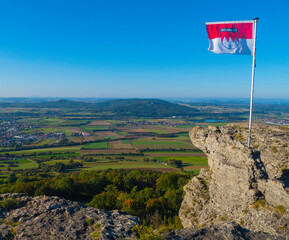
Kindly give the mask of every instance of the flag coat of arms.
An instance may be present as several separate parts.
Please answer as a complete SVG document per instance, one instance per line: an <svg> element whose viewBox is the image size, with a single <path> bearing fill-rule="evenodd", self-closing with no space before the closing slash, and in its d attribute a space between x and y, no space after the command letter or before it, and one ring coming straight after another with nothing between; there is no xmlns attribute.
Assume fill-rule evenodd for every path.
<svg viewBox="0 0 289 240"><path fill-rule="evenodd" d="M215 53L222 54L230 54L249 55L253 55L253 27L254 21L237 21L235 22L210 22L206 23L206 27L209 39L209 50Z"/></svg>

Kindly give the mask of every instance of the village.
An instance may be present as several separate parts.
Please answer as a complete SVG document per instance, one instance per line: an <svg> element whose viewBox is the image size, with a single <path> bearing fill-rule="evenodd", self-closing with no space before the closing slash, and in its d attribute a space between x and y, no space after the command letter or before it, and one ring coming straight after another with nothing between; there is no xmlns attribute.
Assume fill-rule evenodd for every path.
<svg viewBox="0 0 289 240"><path fill-rule="evenodd" d="M51 139L57 139L61 140L66 138L66 136L64 132L56 132L42 133L41 131L37 131L38 126L30 124L25 122L11 121L4 121L0 123L0 146L3 147L12 147L17 146L28 145L36 142L40 142L44 140Z"/></svg>
<svg viewBox="0 0 289 240"><path fill-rule="evenodd" d="M273 119L269 118L271 119L264 119L263 121L267 124L280 125L285 126L289 126L289 120L283 119Z"/></svg>

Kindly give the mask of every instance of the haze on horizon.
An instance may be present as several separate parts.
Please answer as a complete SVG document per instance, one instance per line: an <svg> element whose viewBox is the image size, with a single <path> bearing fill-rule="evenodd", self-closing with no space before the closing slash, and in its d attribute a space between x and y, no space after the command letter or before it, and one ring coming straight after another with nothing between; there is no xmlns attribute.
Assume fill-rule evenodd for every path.
<svg viewBox="0 0 289 240"><path fill-rule="evenodd" d="M213 54L207 50L208 44L205 22L213 21L250 20L256 17L260 18L257 31L257 40L255 92L255 98L268 98L289 99L289 50L286 43L289 38L288 21L289 1L281 0L270 3L258 0L253 2L246 0L237 5L228 0L220 2L211 0L203 3L187 0L175 2L171 0L149 1L115 1L88 0L84 2L74 1L42 1L30 0L24 2L17 0L12 2L4 1L0 8L1 35L0 40L0 97L27 97L31 96L52 97L82 97L161 98L173 97L190 98L248 98L250 94L252 56L223 55Z"/></svg>

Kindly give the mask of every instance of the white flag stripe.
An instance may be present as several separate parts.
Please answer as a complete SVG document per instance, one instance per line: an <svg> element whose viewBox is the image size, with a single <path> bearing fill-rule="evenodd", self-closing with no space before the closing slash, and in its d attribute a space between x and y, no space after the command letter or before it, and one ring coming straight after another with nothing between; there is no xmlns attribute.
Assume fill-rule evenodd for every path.
<svg viewBox="0 0 289 240"><path fill-rule="evenodd" d="M209 39L209 46L208 50L209 50L215 53L220 54L226 53L231 54L250 55L252 55L253 49L253 39L239 39L239 41L238 45L234 48L232 48L232 45L237 42L232 42L231 37L228 42L225 38L223 42L222 43L221 38L216 38L214 39ZM227 44L228 48L224 46L226 46Z"/></svg>
<svg viewBox="0 0 289 240"><path fill-rule="evenodd" d="M227 44L230 44L230 40L233 42L230 38L228 43L227 42L225 38L222 44L222 42L221 38L215 38L213 39L209 39L209 44L210 42L209 49L210 51L216 53L220 53L218 54L225 53L235 54L246 55L252 55L253 49L253 39L239 39L239 43L237 47L230 49L225 47L224 45ZM230 46L233 44L229 45Z"/></svg>

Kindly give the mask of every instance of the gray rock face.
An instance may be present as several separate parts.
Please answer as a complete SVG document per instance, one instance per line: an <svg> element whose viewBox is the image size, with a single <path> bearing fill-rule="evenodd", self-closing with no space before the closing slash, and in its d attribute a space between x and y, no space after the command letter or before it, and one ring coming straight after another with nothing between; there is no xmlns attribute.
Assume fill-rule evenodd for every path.
<svg viewBox="0 0 289 240"><path fill-rule="evenodd" d="M175 231L170 233L166 238L168 240L249 240L247 239L254 240L280 240L279 236L274 236L267 233L261 232L255 232L249 231L245 229L233 222L234 223L224 223L218 226L211 226L206 228L200 229L194 229L188 228Z"/></svg>
<svg viewBox="0 0 289 240"><path fill-rule="evenodd" d="M252 139L253 150L247 148L247 140L248 130L246 125L232 125L224 127L194 128L190 133L192 143L206 153L210 169L209 171L202 170L199 176L192 179L184 188L186 192L179 214L181 220L185 228L201 228L205 226L218 226L233 221L239 224L243 227L252 231L259 231L277 236L284 236L284 232L289 231L289 210L289 169L289 129L280 127L260 125L254 125Z"/></svg>
<svg viewBox="0 0 289 240"><path fill-rule="evenodd" d="M88 207L78 202L69 201L59 197L38 196L33 198L23 194L1 194L0 200L7 199L16 199L19 205L9 210L1 210L0 239L5 239L14 235L14 239L28 240L47 239L108 239L131 239L131 229L140 223L138 218L116 210L110 212Z"/></svg>

